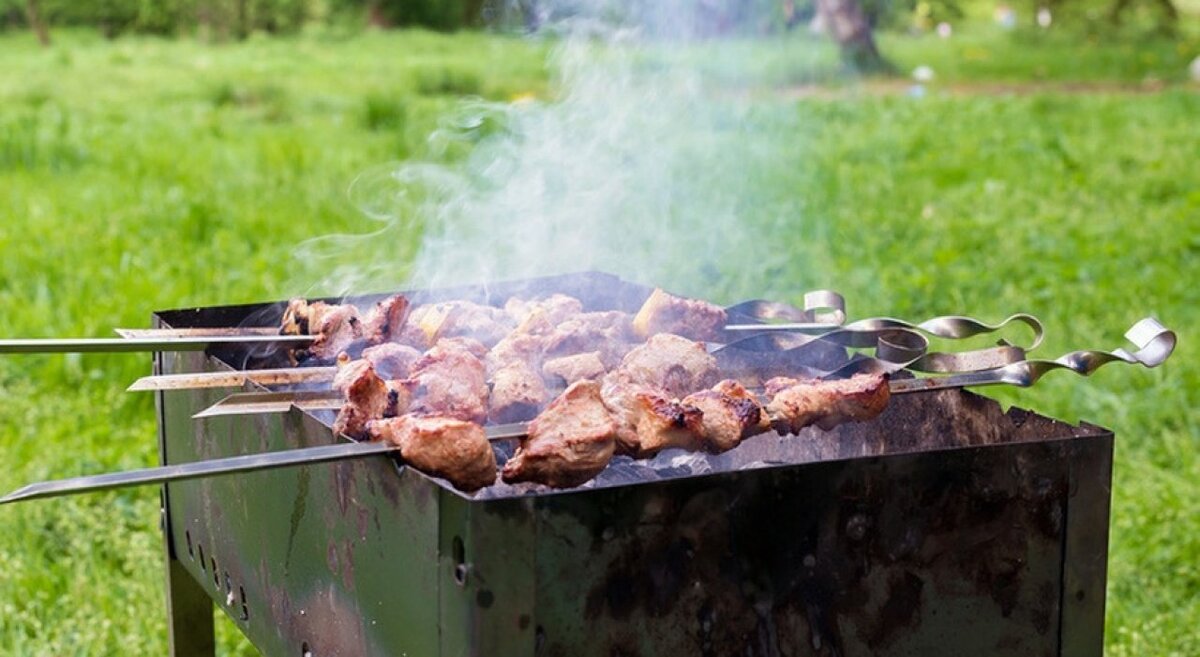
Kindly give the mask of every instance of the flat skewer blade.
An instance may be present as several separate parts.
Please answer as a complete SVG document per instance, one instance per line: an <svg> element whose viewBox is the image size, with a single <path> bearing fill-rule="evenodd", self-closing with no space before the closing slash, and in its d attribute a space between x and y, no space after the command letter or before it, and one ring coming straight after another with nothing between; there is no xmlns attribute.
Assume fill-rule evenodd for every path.
<svg viewBox="0 0 1200 657"><path fill-rule="evenodd" d="M265 345L298 346L310 343L314 339L310 336L284 335L249 335L245 336L225 336L158 338L132 338L34 339L0 339L0 353L110 353L200 351L216 345Z"/></svg>
<svg viewBox="0 0 1200 657"><path fill-rule="evenodd" d="M359 458L395 452L399 447L385 442L345 442L338 444L240 456L106 474L85 476L30 484L0 498L0 505L45 498L201 478ZM485 427L487 438L492 441L516 439L525 436L528 430L526 422Z"/></svg>
<svg viewBox="0 0 1200 657"><path fill-rule="evenodd" d="M332 367L312 367L248 370L161 375L142 377L128 387L126 391L147 391L199 389L239 387L250 381L263 386L282 385L319 381L331 381L336 373L338 368Z"/></svg>
<svg viewBox="0 0 1200 657"><path fill-rule="evenodd" d="M807 333L823 333L843 328L843 325L828 323L764 323L760 324L740 324L726 325L723 330L737 332L762 332L777 331Z"/></svg>
<svg viewBox="0 0 1200 657"><path fill-rule="evenodd" d="M187 337L215 337L274 336L279 335L279 327L247 327L233 328L225 327L193 328L115 328L114 332L126 339L163 339Z"/></svg>
<svg viewBox="0 0 1200 657"><path fill-rule="evenodd" d="M357 458L389 453L397 449L393 444L378 442L351 442L330 445L202 461L114 473L78 477L32 484L19 489L0 499L0 505L29 500L191 479Z"/></svg>
<svg viewBox="0 0 1200 657"><path fill-rule="evenodd" d="M303 392L238 393L227 396L211 406L193 415L192 419L203 419L215 417L286 413L294 407L304 411L319 410L339 410L344 403L343 396L336 391Z"/></svg>

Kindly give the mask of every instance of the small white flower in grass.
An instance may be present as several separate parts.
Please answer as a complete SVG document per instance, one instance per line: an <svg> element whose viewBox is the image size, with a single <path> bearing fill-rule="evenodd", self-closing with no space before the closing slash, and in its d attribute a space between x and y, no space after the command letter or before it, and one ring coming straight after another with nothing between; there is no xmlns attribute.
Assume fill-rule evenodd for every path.
<svg viewBox="0 0 1200 657"><path fill-rule="evenodd" d="M944 39L948 38L952 35L953 31L952 26L946 22L942 22L937 25L936 30L938 36Z"/></svg>
<svg viewBox="0 0 1200 657"><path fill-rule="evenodd" d="M926 65L922 65L914 68L912 75L913 79L923 83L933 81L935 74L932 68Z"/></svg>
<svg viewBox="0 0 1200 657"><path fill-rule="evenodd" d="M1189 70L1190 76L1193 82L1200 83L1200 54L1194 59L1193 59L1189 66Z"/></svg>
<svg viewBox="0 0 1200 657"><path fill-rule="evenodd" d="M1050 9L1046 7L1040 7L1036 15L1036 21L1039 26L1044 29L1049 27L1052 23L1052 15Z"/></svg>

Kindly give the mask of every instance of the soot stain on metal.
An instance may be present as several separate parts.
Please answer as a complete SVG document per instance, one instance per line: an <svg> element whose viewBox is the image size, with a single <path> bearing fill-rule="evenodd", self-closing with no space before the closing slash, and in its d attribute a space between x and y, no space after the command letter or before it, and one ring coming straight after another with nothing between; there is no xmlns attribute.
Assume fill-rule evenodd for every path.
<svg viewBox="0 0 1200 657"><path fill-rule="evenodd" d="M309 468L299 468L297 475L297 490L293 499L292 510L289 521L289 530L283 570L285 575L289 572L296 536L301 522L307 510L307 499L309 492L310 479L311 475Z"/></svg>

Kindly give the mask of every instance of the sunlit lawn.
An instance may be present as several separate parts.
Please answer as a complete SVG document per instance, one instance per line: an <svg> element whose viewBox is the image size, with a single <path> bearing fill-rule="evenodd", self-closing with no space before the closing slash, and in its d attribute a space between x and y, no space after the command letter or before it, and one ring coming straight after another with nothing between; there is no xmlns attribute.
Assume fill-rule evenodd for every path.
<svg viewBox="0 0 1200 657"><path fill-rule="evenodd" d="M1113 655L1200 654L1200 461L1197 457L1200 384L1190 332L1200 319L1200 166L1200 95L1178 84L1165 93L946 97L935 86L926 98L868 97L852 100L796 100L774 88L833 78L832 54L801 34L782 40L709 46L761 52L756 76L759 127L747 138L731 126L727 161L696 166L739 167L755 194L742 206L744 228L771 246L712 266L709 280L689 284L723 301L769 294L786 298L815 287L834 287L850 297L853 316L884 314L914 318L962 312L995 319L1018 309L1041 315L1051 332L1044 354L1080 347L1117 347L1127 325L1149 312L1182 332L1182 344L1170 365L1154 372L1114 366L1087 380L1055 374L1032 390L995 392L1000 398L1074 421L1082 418L1113 428L1118 436L1107 643ZM378 163L417 156L453 160L471 144L436 151L425 138L464 93L499 100L549 93L542 45L489 36L399 33L348 38L312 37L221 46L151 40L104 42L84 34L62 35L58 46L43 52L25 35L0 38L0 296L0 336L105 336L114 326L142 326L153 309L255 301L309 292L326 263L297 260L297 245L313 235L371 230L344 192L355 175ZM157 490L143 489L0 508L0 653L26 655L165 654ZM150 369L145 356L25 356L0 359L0 491L43 478L144 466L156 460L152 399L121 392L127 383ZM927 62L950 80L1181 80L1195 42L1152 42L1130 61L1128 46L1094 44L1064 63L1065 44L983 33L944 45L931 38L889 37L884 44L904 68ZM224 654L253 654L231 625L219 625Z"/></svg>

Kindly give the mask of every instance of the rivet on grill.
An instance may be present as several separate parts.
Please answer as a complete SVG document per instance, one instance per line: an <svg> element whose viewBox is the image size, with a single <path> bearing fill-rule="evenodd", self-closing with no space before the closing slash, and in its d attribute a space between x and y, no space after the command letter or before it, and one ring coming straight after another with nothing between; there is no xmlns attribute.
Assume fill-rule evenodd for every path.
<svg viewBox="0 0 1200 657"><path fill-rule="evenodd" d="M466 582L469 567L465 562L465 547L461 537L455 536L452 542L452 556L455 563L454 572L454 579L459 586L464 586Z"/></svg>

